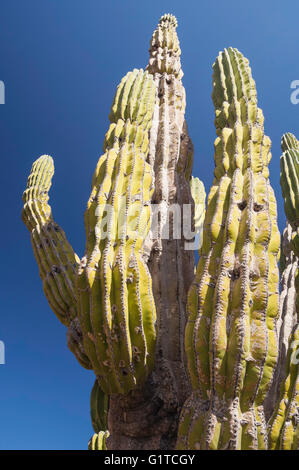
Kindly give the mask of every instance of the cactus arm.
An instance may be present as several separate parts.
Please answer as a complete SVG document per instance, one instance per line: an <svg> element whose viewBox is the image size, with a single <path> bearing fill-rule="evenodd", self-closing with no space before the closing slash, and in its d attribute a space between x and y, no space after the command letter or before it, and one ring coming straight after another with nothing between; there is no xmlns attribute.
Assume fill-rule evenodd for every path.
<svg viewBox="0 0 299 470"><path fill-rule="evenodd" d="M264 398L271 384L277 353L277 343L275 324L278 313L278 278L277 257L279 250L280 239L276 221L276 204L274 195L269 183L270 139L263 134L263 114L257 106L255 85L247 61L237 49L230 48L219 54L214 66L213 85L213 96L217 137L215 143L215 177L208 199L207 212L204 224L203 245L195 279L188 296L188 320L185 339L189 370L194 392L183 409L179 431L178 448L197 449L248 449L267 448L266 425L263 407Z"/></svg>
<svg viewBox="0 0 299 470"><path fill-rule="evenodd" d="M108 431L101 431L98 433L93 435L88 444L88 450L107 450L106 443L106 439L108 439L110 434L109 433Z"/></svg>
<svg viewBox="0 0 299 470"><path fill-rule="evenodd" d="M86 234L86 264L80 268L78 285L80 294L80 323L82 328L85 348L105 393L126 393L144 381L152 368L155 342L155 309L151 289L151 278L142 256L144 238L149 231L150 209L149 204L152 191L152 181L150 165L146 161L148 150L148 133L151 123L156 89L150 74L136 69L122 80L117 90L110 115L111 125L104 142L105 154L100 159L94 175L92 190L85 216ZM106 226L103 222L108 204L112 211L112 217L108 217Z"/></svg>
<svg viewBox="0 0 299 470"><path fill-rule="evenodd" d="M71 321L71 322L67 329L67 345L70 350L76 357L81 366L87 369L92 369L91 363L84 349L83 342L83 337L81 328L79 323L78 316Z"/></svg>
<svg viewBox="0 0 299 470"><path fill-rule="evenodd" d="M96 379L91 392L90 401L90 409L92 425L95 433L99 433L102 430L108 428L108 418L109 400L109 396L103 393Z"/></svg>
<svg viewBox="0 0 299 470"><path fill-rule="evenodd" d="M28 180L27 187L23 194L24 207L22 213L22 218L31 235L31 240L34 254L39 268L39 272L43 285L43 289L50 306L60 321L67 327L67 340L69 348L75 355L81 365L89 370L92 366L85 353L82 343L82 335L77 318L77 302L76 279L79 260L68 241L64 232L53 219L50 206L48 204L48 194L54 172L53 159L47 155L43 155L34 162Z"/></svg>
<svg viewBox="0 0 299 470"><path fill-rule="evenodd" d="M280 180L283 194L285 211L287 218L294 228L299 226L299 199L298 195L299 187L299 149L298 142L294 143L295 136L291 134L285 134L282 139L282 147L283 153L280 160L281 170L281 176Z"/></svg>
<svg viewBox="0 0 299 470"><path fill-rule="evenodd" d="M76 315L76 271L79 260L77 256L68 242L64 232L52 218L51 209L48 203L48 195L54 170L53 160L50 156L44 155L33 163L27 186L23 196L24 207L22 213L22 218L29 231L31 232L31 238L34 254L39 267L39 271L43 284L44 291L50 305L54 312L61 322L67 326Z"/></svg>
<svg viewBox="0 0 299 470"><path fill-rule="evenodd" d="M287 219L287 227L284 234L285 244L285 261L282 276L282 288L281 299L283 316L281 320L281 336L285 344L289 333L288 358L280 357L280 364L282 368L286 362L286 370L285 375L281 381L279 401L269 423L269 449L292 450L299 450L299 444L299 331L299 276L298 263L299 251L296 243L299 221L299 187L298 183L299 167L299 143L293 134L287 133L282 138L281 146L283 153L281 157L281 185Z"/></svg>
<svg viewBox="0 0 299 470"><path fill-rule="evenodd" d="M299 362L298 358L299 354L299 327L297 323L290 337L290 341L286 363L287 365L286 376L281 386L281 394L279 402L271 420L269 424L269 448L272 450L298 450L299 446L298 433L299 419L298 421L299 405Z"/></svg>
<svg viewBox="0 0 299 470"><path fill-rule="evenodd" d="M267 413L267 417L270 418L280 398L280 386L285 380L288 345L291 334L297 320L296 307L296 275L298 268L298 259L293 252L291 245L293 231L291 226L287 221L287 225L283 233L281 247L280 265L281 279L281 290L280 299L279 318L277 322L277 329L279 340L279 356L272 385L268 394L266 403Z"/></svg>
<svg viewBox="0 0 299 470"><path fill-rule="evenodd" d="M205 189L203 182L198 178L192 176L190 182L191 194L195 205L194 212L194 226L196 235L199 239L198 248L200 249L202 245L202 232L205 215L205 200L206 196Z"/></svg>

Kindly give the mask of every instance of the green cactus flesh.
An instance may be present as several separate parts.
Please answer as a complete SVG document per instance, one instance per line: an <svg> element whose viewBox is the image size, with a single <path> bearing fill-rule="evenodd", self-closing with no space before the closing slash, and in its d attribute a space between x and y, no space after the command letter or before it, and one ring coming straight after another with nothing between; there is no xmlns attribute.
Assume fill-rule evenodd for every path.
<svg viewBox="0 0 299 470"><path fill-rule="evenodd" d="M54 221L51 214L51 209L48 203L48 192L50 188L52 177L54 173L54 166L52 158L47 155L43 155L33 163L26 190L23 195L24 208L22 214L23 220L31 234L31 238L33 249L39 268L40 275L43 282L43 288L50 305L57 316L62 323L68 326L73 318L76 316L76 286L75 282L77 266L79 262L79 259L70 246L63 231Z"/></svg>
<svg viewBox="0 0 299 470"><path fill-rule="evenodd" d="M281 185L287 219L287 226L284 233L282 281L281 306L283 315L280 338L284 338L284 347L289 337L288 353L285 361L280 360L278 368L282 368L286 363L286 369L280 384L280 397L269 424L269 449L299 450L299 331L299 272L298 261L299 253L297 240L299 220L298 216L299 198L298 178L299 174L299 143L294 135L287 133L282 138L281 146L283 153L281 157Z"/></svg>
<svg viewBox="0 0 299 470"><path fill-rule="evenodd" d="M286 363L287 365L286 376L281 386L281 395L280 400L269 424L269 449L274 450L299 450L299 324L297 323L291 335Z"/></svg>
<svg viewBox="0 0 299 470"><path fill-rule="evenodd" d="M279 310L279 318L277 322L277 330L279 338L279 356L276 367L274 378L268 395L266 404L268 409L267 412L269 418L272 414L279 399L280 391L280 387L283 383L285 379L287 354L288 350L289 339L297 321L296 304L296 281L298 274L298 258L293 252L291 243L293 230L291 226L287 221L287 225L283 233L281 247L280 265L281 279L280 305Z"/></svg>
<svg viewBox="0 0 299 470"><path fill-rule="evenodd" d="M206 197L205 188L203 182L198 178L192 176L190 181L191 193L194 203L195 208L194 209L194 226L196 235L200 237L199 242L199 249L202 245L202 232L205 215L205 201Z"/></svg>
<svg viewBox="0 0 299 470"><path fill-rule="evenodd" d="M88 444L88 450L107 450L106 443L106 438L107 440L109 436L109 432L107 431L100 431L100 432L93 435Z"/></svg>
<svg viewBox="0 0 299 470"><path fill-rule="evenodd" d="M153 189L150 165L146 161L148 150L148 133L151 123L155 98L155 86L151 75L141 70L135 70L126 75L118 87L110 115L111 124L105 139L104 146L105 153L99 160L93 179L92 190L85 215L86 235L87 239L85 256L79 269L78 286L80 301L79 317L83 335L84 346L104 393L125 393L144 382L153 365L155 342L155 322L156 316L151 285L151 277L142 256L143 242L149 230L150 218L150 200ZM113 211L111 216L107 217L108 204Z"/></svg>
<svg viewBox="0 0 299 470"><path fill-rule="evenodd" d="M186 403L181 415L178 442L178 449L267 449L267 437L263 403L271 382L278 351L275 323L277 318L279 301L277 255L279 251L280 239L276 221L276 203L273 191L269 183L270 139L263 134L263 113L257 106L256 90L248 62L237 49L230 48L220 53L213 67L213 99L215 107L215 121L217 136L215 143L215 178L209 194L203 232L203 244L196 276L188 295L188 319L185 338L188 367L194 391Z"/></svg>
<svg viewBox="0 0 299 470"><path fill-rule="evenodd" d="M102 430L108 428L108 421L109 397L108 395L104 394L99 385L96 379L93 387L90 398L90 408L92 425L95 433L99 433Z"/></svg>
<svg viewBox="0 0 299 470"><path fill-rule="evenodd" d="M295 230L299 227L299 143L293 134L288 133L283 135L281 145L283 153L280 160L281 170L281 179L280 179L284 201L285 212L289 222Z"/></svg>

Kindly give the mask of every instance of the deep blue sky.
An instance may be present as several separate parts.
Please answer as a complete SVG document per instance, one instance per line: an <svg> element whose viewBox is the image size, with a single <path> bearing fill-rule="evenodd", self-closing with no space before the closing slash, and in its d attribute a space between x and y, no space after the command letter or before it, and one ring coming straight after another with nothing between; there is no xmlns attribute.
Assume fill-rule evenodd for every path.
<svg viewBox="0 0 299 470"><path fill-rule="evenodd" d="M21 221L22 194L33 160L46 152L55 158L56 171L50 197L55 220L64 228L76 252L82 256L85 245L83 215L89 194L92 174L101 151L103 139L108 127L108 116L115 89L122 76L135 67L140 68L147 64L149 41L161 14L168 12L175 14L179 23L178 32L181 44L185 86L187 93L187 120L195 149L194 174L203 180L208 192L213 176L214 111L211 98L212 65L219 51L228 46L236 47L249 58L257 86L259 105L265 114L265 130L272 140L273 157L270 168L270 178L277 197L281 231L285 222L279 183L280 138L283 132L290 131L299 134L299 107L290 103L290 82L299 78L298 46L299 42L298 14L299 6L298 0L283 2L278 0L224 1L175 0L146 2L139 0L1 0L0 29L0 78L6 85L6 105L0 105L1 170L1 299L0 338L6 345L6 365L0 365L0 449L84 449L92 432L89 416L89 396L93 381L93 373L84 370L67 349L64 328L51 311L43 294L36 264L32 253L29 234Z"/></svg>

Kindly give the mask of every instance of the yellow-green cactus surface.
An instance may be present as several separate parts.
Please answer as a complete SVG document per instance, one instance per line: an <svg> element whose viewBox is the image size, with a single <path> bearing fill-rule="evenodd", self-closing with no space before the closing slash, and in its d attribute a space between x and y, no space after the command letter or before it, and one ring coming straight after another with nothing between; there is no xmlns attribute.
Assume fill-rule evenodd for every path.
<svg viewBox="0 0 299 470"><path fill-rule="evenodd" d="M107 440L109 436L109 432L107 431L100 431L99 433L95 433L90 440L88 444L88 450L107 450L106 443L106 438Z"/></svg>
<svg viewBox="0 0 299 470"><path fill-rule="evenodd" d="M178 442L178 449L267 449L267 437L263 403L271 382L278 352L275 324L278 313L279 298L277 257L280 245L280 238L276 221L276 203L273 191L269 183L270 139L264 135L263 125L264 121L263 114L257 105L255 82L252 78L248 60L236 49L230 48L219 54L213 68L213 99L215 107L215 122L217 137L215 141L215 178L208 198L203 237L203 245L195 279L188 295L188 320L185 337L188 366L194 392L185 405L181 417Z"/></svg>

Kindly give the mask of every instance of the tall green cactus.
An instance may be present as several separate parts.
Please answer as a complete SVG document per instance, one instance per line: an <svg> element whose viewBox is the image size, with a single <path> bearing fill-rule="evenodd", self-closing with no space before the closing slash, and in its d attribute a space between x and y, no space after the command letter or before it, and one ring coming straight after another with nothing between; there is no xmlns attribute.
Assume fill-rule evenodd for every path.
<svg viewBox="0 0 299 470"><path fill-rule="evenodd" d="M87 242L85 255L80 262L67 241L64 232L53 222L48 201L48 193L54 171L53 159L48 156L42 156L33 165L24 196L23 219L31 233L34 253L38 263L45 292L51 307L63 324L69 326L68 343L82 365L92 367L105 393L125 393L144 382L153 365L155 342L155 309L151 286L151 277L142 256L143 241L149 231L150 211L150 200L153 189L150 165L146 161L149 145L148 131L151 125L156 91L152 75L136 69L125 76L117 89L110 116L111 124L104 142L104 154L99 160L93 179L92 191L85 216Z"/></svg>
<svg viewBox="0 0 299 470"><path fill-rule="evenodd" d="M236 49L230 48L220 52L213 67L213 96L216 129L214 178L205 212L205 192L203 182L192 176L193 148L185 119L186 97L183 85L176 17L168 14L162 16L150 42L150 56L146 70L135 69L123 78L117 89L109 116L110 126L104 140L104 148L93 176L91 193L85 214L86 242L85 253L81 260L73 251L63 231L53 219L48 199L54 168L53 159L45 154L34 162L23 197L24 205L22 217L31 235L33 249L48 302L58 318L67 328L67 345L82 366L95 372L96 378L91 394L91 418L95 433L89 442L89 449L173 449L176 443L178 449L294 449L299 445L298 313L299 205L298 197L299 167L299 143L291 133L282 138L281 183L288 222L282 241L282 289L279 303L278 259L280 246L275 197L269 181L270 139L264 135L264 117L257 105L256 90L248 60ZM200 258L194 278L194 253L187 247L192 237L184 230L185 206L191 208L191 228L204 235L200 241ZM275 406L275 410L268 425L266 419Z"/></svg>
<svg viewBox="0 0 299 470"><path fill-rule="evenodd" d="M269 182L270 140L263 132L263 113L257 106L256 90L247 59L236 49L230 48L220 53L213 67L213 99L215 107L215 123L217 135L215 142L215 177L208 199L207 211L204 225L203 244L196 276L188 295L188 320L185 339L189 371L194 391L186 403L182 413L178 441L178 449L267 449L267 437L263 403L271 382L277 355L277 340L275 328L279 301L277 257L279 250L280 238L276 222L276 201Z"/></svg>
<svg viewBox="0 0 299 470"><path fill-rule="evenodd" d="M282 280L288 277L288 285L282 290L281 301L285 309L282 327L286 339L290 339L286 361L280 362L280 368L286 363L286 370L280 388L280 398L269 424L269 441L270 449L293 450L299 450L299 269L298 265L299 253L298 235L299 219L299 143L294 135L287 133L282 138L281 146L283 153L280 160L281 164L281 185L287 219L287 227L285 231L288 250L286 254L282 276Z"/></svg>

